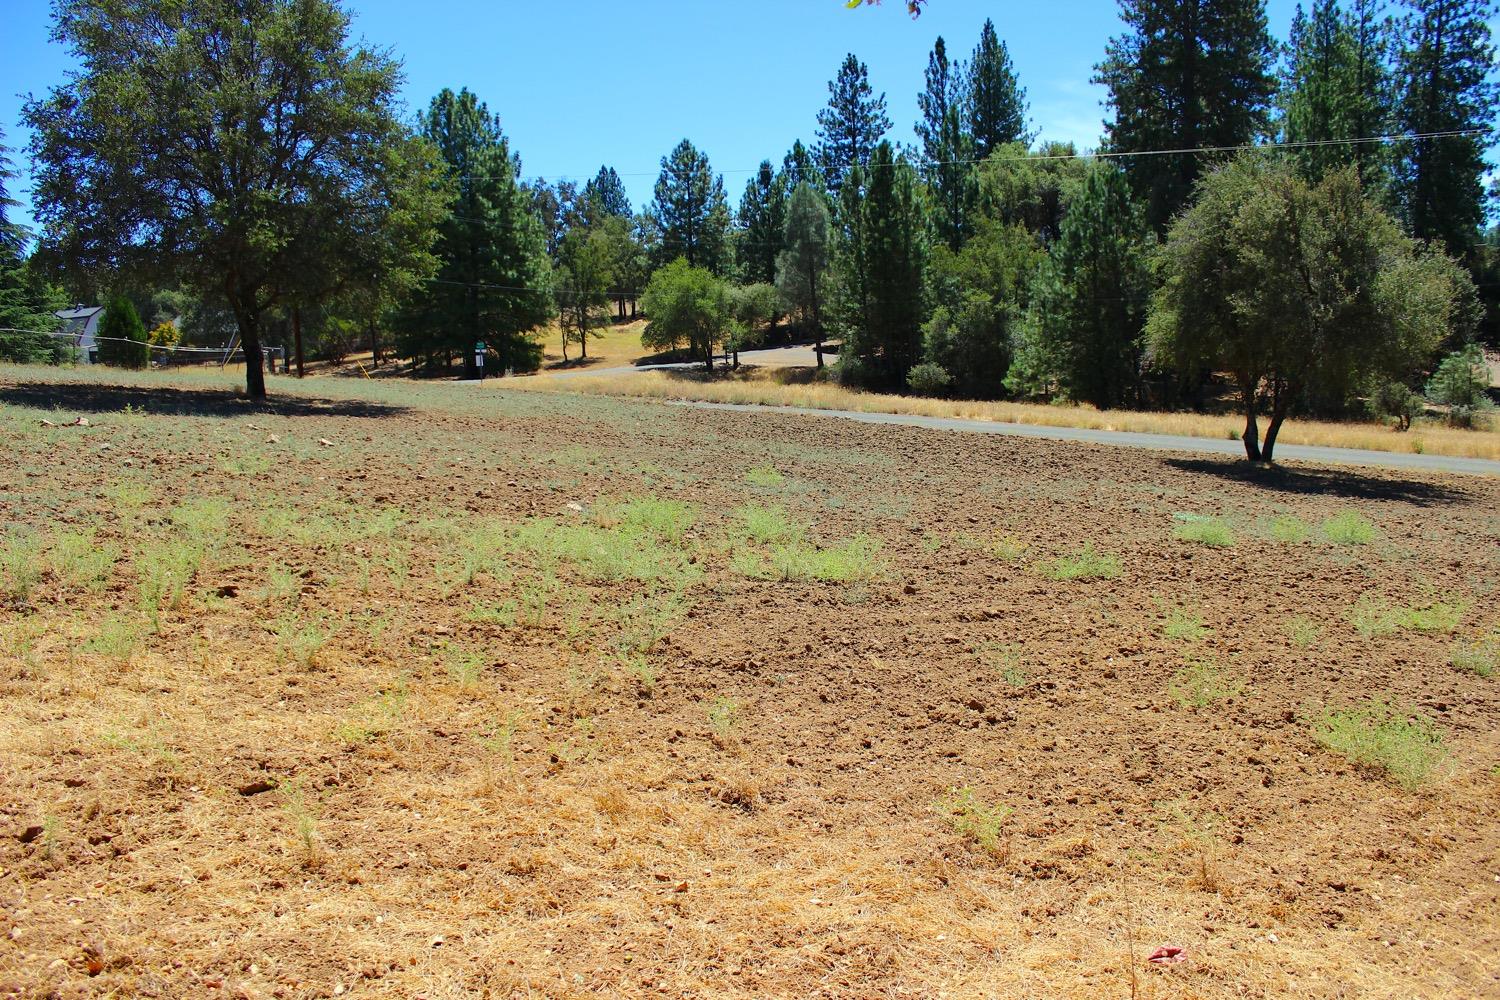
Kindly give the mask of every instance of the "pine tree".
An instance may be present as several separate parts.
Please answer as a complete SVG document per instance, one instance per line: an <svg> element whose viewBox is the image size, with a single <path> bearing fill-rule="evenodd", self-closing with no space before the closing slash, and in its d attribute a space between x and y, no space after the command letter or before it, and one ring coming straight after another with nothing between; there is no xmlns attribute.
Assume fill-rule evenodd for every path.
<svg viewBox="0 0 1500 1000"><path fill-rule="evenodd" d="M1097 66L1094 82L1106 85L1113 120L1106 123L1108 150L1121 153L1245 145L1267 131L1269 101L1276 85L1270 70L1274 45L1268 32L1263 0L1120 0L1121 16L1129 31L1110 40L1104 61ZM1188 200L1198 177L1214 163L1207 155L1188 153L1125 158L1127 176L1136 197L1144 203L1148 223L1160 232Z"/></svg>
<svg viewBox="0 0 1500 1000"><path fill-rule="evenodd" d="M983 27L980 40L968 68L966 89L969 132L972 136L975 156L980 159L987 157L994 149L1011 142L1029 143L1031 137L1026 132L1027 99L1025 89L1020 86L1005 43L999 40L992 20L987 19Z"/></svg>
<svg viewBox="0 0 1500 1000"><path fill-rule="evenodd" d="M860 219L844 263L846 273L858 268L858 297L849 320L845 349L855 364L855 379L886 388L904 388L909 371L921 360L921 331L924 320L924 281L926 260L925 219L914 168L896 158L890 143L883 140L872 155L866 188L857 208Z"/></svg>
<svg viewBox="0 0 1500 1000"><path fill-rule="evenodd" d="M1479 227L1484 217L1484 151L1492 140L1497 106L1497 88L1491 77L1495 56L1489 24L1499 8L1490 0L1411 0L1412 15L1404 24L1398 71L1399 99L1396 113L1400 130L1407 134L1480 130L1475 134L1425 138L1403 144L1397 170L1396 189L1400 212L1409 230L1419 239L1440 240L1455 254L1466 254L1479 240Z"/></svg>
<svg viewBox="0 0 1500 1000"><path fill-rule="evenodd" d="M51 337L46 334L57 327L56 317L52 315L45 291L30 272L24 253L29 236L23 227L9 221L9 210L19 204L7 196L6 182L14 176L0 132L0 360L24 363L39 363L53 360L57 353Z"/></svg>
<svg viewBox="0 0 1500 1000"><path fill-rule="evenodd" d="M930 55L925 77L925 89L917 98L922 117L914 127L922 147L924 175L936 202L935 224L941 237L956 252L969 232L972 206L976 190L971 160L974 156L973 143L966 125L967 95L962 68L949 63L943 38L939 36Z"/></svg>
<svg viewBox="0 0 1500 1000"><path fill-rule="evenodd" d="M1381 16L1379 0L1353 0L1346 12L1335 0L1315 0L1309 16L1298 7L1292 27L1280 97L1284 137L1287 142L1303 143L1371 137L1390 133L1393 119L1393 94L1388 63L1390 44L1390 18ZM1380 143L1333 143L1299 149L1294 153L1305 175L1315 180L1325 173L1349 163L1356 163L1363 185L1373 193L1385 189L1387 161Z"/></svg>
<svg viewBox="0 0 1500 1000"><path fill-rule="evenodd" d="M716 275L722 274L729 263L729 213L722 178L713 174L707 156L696 149L688 139L683 139L669 156L663 157L650 212L660 233L657 267L683 256L691 266L705 268Z"/></svg>
<svg viewBox="0 0 1500 1000"><path fill-rule="evenodd" d="M831 253L829 215L826 198L805 181L792 192L787 209L783 241L785 248L777 258L774 279L783 301L789 308L800 313L805 329L810 329L815 339L815 351L818 367L822 367L823 307L828 266Z"/></svg>
<svg viewBox="0 0 1500 1000"><path fill-rule="evenodd" d="M876 97L868 81L867 67L852 53L847 55L835 80L829 83L830 100L827 107L818 112L818 137L817 158L830 192L836 195L851 167L868 165L876 145L892 126L886 112L886 99L883 93Z"/></svg>
<svg viewBox="0 0 1500 1000"><path fill-rule="evenodd" d="M632 214L632 207L620 177L612 167L602 166L596 176L587 182L583 191L581 211L584 225L589 228L597 227L607 217L629 218Z"/></svg>
<svg viewBox="0 0 1500 1000"><path fill-rule="evenodd" d="M1149 266L1150 236L1119 167L1102 161L1092 164L1062 223L1062 231L1039 280L1035 308L1037 345L1055 359L1049 367L1058 373L1063 391L1070 397L1105 409L1138 400L1142 339L1150 288Z"/></svg>
<svg viewBox="0 0 1500 1000"><path fill-rule="evenodd" d="M541 347L527 334L552 315L551 274L543 232L528 195L517 185L518 159L512 156L497 117L466 88L456 94L447 87L432 100L421 121L421 132L437 148L457 190L448 217L441 224L434 252L440 261L438 274L404 309L398 323L398 348L405 356L447 361L455 353L462 356L467 374L474 375L474 346L482 340L495 355L498 369L534 370L541 361Z"/></svg>
<svg viewBox="0 0 1500 1000"><path fill-rule="evenodd" d="M132 369L145 369L149 363L149 347L146 330L134 306L126 295L116 295L109 302L98 328L98 361L103 364Z"/></svg>
<svg viewBox="0 0 1500 1000"><path fill-rule="evenodd" d="M777 257L783 246L787 206L787 195L783 179L774 172L771 161L762 162L756 174L748 181L739 206L737 221L740 228L740 238L737 243L737 258L744 280L748 283L771 283L775 281Z"/></svg>
<svg viewBox="0 0 1500 1000"><path fill-rule="evenodd" d="M818 165L815 154L798 138L783 159L781 174L785 190L789 193L795 190L798 185L805 182L822 192L827 190L826 179Z"/></svg>

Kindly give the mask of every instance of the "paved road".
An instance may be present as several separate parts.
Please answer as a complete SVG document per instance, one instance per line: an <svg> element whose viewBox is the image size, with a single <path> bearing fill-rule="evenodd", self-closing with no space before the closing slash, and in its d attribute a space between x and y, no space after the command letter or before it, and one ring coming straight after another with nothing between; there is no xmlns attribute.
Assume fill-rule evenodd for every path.
<svg viewBox="0 0 1500 1000"><path fill-rule="evenodd" d="M740 352L741 364L766 367L813 367L816 363L815 350L810 346L793 346ZM539 374L549 377L562 378L619 374L658 370L702 368L702 362L687 362L644 365L613 366L601 368L585 368L545 371ZM825 358L831 361L834 356L830 355Z"/></svg>
<svg viewBox="0 0 1500 1000"><path fill-rule="evenodd" d="M915 415L777 406L672 400L669 404L696 408L763 413L774 413L845 419L868 423L917 426L926 428L1038 438L1159 450L1205 453L1243 457L1243 445L1235 441L1187 436L1033 425ZM1500 476L1500 461L1435 455L1402 453L1277 443L1275 452L1278 460L1330 464L1357 465L1406 470Z"/></svg>

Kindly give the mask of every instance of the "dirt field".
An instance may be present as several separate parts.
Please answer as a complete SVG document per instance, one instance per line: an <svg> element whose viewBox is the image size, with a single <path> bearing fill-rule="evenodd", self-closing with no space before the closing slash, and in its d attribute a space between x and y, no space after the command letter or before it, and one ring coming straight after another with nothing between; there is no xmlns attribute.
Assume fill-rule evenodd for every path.
<svg viewBox="0 0 1500 1000"><path fill-rule="evenodd" d="M0 997L1151 997L1500 997L1500 676L1494 675L1500 577L1500 481L1287 470L1058 443L681 408L630 400L326 379L259 412L206 380L59 383L39 369L0 368L0 693ZM1175 965L1147 961L1163 945L1185 949Z"/></svg>

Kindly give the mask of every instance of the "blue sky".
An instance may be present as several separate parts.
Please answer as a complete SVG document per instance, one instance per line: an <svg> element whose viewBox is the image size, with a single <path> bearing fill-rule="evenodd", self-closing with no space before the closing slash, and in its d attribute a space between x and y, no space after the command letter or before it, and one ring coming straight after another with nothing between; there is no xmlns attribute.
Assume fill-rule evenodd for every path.
<svg viewBox="0 0 1500 1000"><path fill-rule="evenodd" d="M1089 83L1091 68L1120 26L1113 0L1055 0L1039 4L1001 4L976 0L933 0L920 20L909 19L900 0L850 12L841 0L497 0L353 0L354 32L375 45L391 48L406 68L405 100L412 113L444 86L472 88L499 115L528 176L588 178L604 163L619 170L637 206L649 198L661 157L684 136L706 151L736 205L746 179L763 158L778 163L794 139L813 140L816 111L827 102L827 84L848 51L867 62L873 87L887 94L893 138L911 143L917 94L933 39L944 35L951 55L968 57L986 17L993 17L1029 95L1034 126L1046 138L1096 145L1103 116L1100 90ZM50 12L47 0L5 0L4 32L0 34L0 124L13 151L29 139L20 122L21 94L45 92L72 68L67 52L49 41ZM11 154L20 176L10 193L24 204L17 221L27 221L28 161L23 150ZM1272 32L1284 39L1292 17L1293 0L1273 0L1268 6Z"/></svg>

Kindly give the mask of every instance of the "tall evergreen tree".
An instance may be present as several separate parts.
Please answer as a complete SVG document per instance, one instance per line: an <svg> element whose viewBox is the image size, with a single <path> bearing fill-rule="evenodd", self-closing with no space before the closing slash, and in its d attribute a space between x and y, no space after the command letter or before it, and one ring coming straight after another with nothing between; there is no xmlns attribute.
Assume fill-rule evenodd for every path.
<svg viewBox="0 0 1500 1000"><path fill-rule="evenodd" d="M57 307L57 303L48 301L47 291L31 272L25 257L28 235L23 227L9 220L9 211L19 204L8 196L6 184L14 175L0 132L0 359L23 363L37 363L53 360L56 355L55 345L47 333L56 329L57 321L49 306Z"/></svg>
<svg viewBox="0 0 1500 1000"><path fill-rule="evenodd" d="M805 330L810 329L815 339L815 351L818 367L823 367L823 308L828 267L831 254L829 213L825 197L807 182L802 182L792 193L787 210L783 242L785 247L776 260L775 282L785 304L800 314Z"/></svg>
<svg viewBox="0 0 1500 1000"><path fill-rule="evenodd" d="M827 106L818 113L818 137L817 158L830 192L836 195L845 177L853 166L868 166L876 145L892 125L886 114L886 99L883 93L876 97L869 83L867 68L853 53L847 55L836 78L829 83L830 100Z"/></svg>
<svg viewBox="0 0 1500 1000"><path fill-rule="evenodd" d="M1121 153L1246 145L1266 132L1268 124L1268 105L1276 85L1270 68L1274 45L1268 32L1263 0L1120 0L1121 15L1128 32L1111 39L1093 80L1106 86L1113 119L1106 122L1108 150ZM1188 200L1198 177L1214 160L1200 153L1127 157L1124 162L1133 192L1144 204L1148 224L1160 232Z"/></svg>
<svg viewBox="0 0 1500 1000"><path fill-rule="evenodd" d="M1479 228L1484 216L1484 151L1493 140L1498 92L1492 77L1496 57L1489 24L1500 9L1492 0L1411 0L1412 13L1404 25L1398 72L1399 95L1397 114L1400 131L1409 134L1478 130L1473 134L1420 139L1403 144L1396 179L1397 198L1406 227L1419 239L1440 240L1455 254L1465 254L1480 240Z"/></svg>
<svg viewBox="0 0 1500 1000"><path fill-rule="evenodd" d="M924 213L915 170L907 163L897 159L890 143L882 140L872 156L866 188L856 207L860 218L853 235L855 245L846 248L845 272L858 268L858 293L853 314L848 317L845 351L855 364L857 379L879 387L904 388L909 371L921 360L926 254Z"/></svg>
<svg viewBox="0 0 1500 1000"><path fill-rule="evenodd" d="M1054 357L1053 367L1067 396L1105 408L1138 400L1142 339L1150 288L1148 260L1152 240L1120 169L1113 163L1101 161L1092 164L1064 219L1062 231L1039 280L1035 306L1035 334L1040 348Z"/></svg>
<svg viewBox="0 0 1500 1000"><path fill-rule="evenodd" d="M973 142L966 124L968 102L962 67L949 63L943 38L939 36L929 57L924 90L917 98L921 117L915 128L922 147L924 177L933 193L936 210L935 223L939 234L952 250L958 250L969 231L971 211L976 189L971 161L974 155Z"/></svg>
<svg viewBox="0 0 1500 1000"><path fill-rule="evenodd" d="M730 213L726 201L722 178L713 174L707 156L696 149L689 140L683 139L668 156L661 158L661 172L654 188L655 197L649 211L660 231L657 267L683 256L691 266L706 268L716 275L722 274L728 263Z"/></svg>
<svg viewBox="0 0 1500 1000"><path fill-rule="evenodd" d="M756 174L748 181L739 206L737 222L740 228L740 238L736 245L738 263L746 283L774 283L776 274L776 259L783 246L787 204L787 193L784 186L784 178L774 172L771 161L762 162Z"/></svg>
<svg viewBox="0 0 1500 1000"><path fill-rule="evenodd" d="M1386 187L1387 158L1383 147L1376 143L1341 143L1336 141L1389 134L1393 126L1393 95L1389 65L1391 21L1381 13L1380 0L1353 0L1345 10L1336 0L1314 0L1310 15L1297 8L1287 49L1287 63L1279 94L1284 140L1294 143L1328 143L1300 148L1294 153L1305 175L1315 180L1328 171L1354 162L1365 188L1378 193Z"/></svg>
<svg viewBox="0 0 1500 1000"><path fill-rule="evenodd" d="M826 179L818 165L815 153L798 138L783 159L781 171L783 186L789 195L800 184L805 182L820 190L827 190Z"/></svg>
<svg viewBox="0 0 1500 1000"><path fill-rule="evenodd" d="M424 136L437 148L457 190L448 217L441 223L435 249L440 270L401 314L397 346L405 356L447 360L454 352L462 356L467 374L474 375L474 344L482 340L496 355L499 369L534 370L540 363L541 349L527 334L552 315L550 269L544 235L531 201L517 183L518 159L512 156L497 117L466 88L456 94L447 87L433 98L419 125Z"/></svg>
<svg viewBox="0 0 1500 1000"><path fill-rule="evenodd" d="M1005 44L998 37L992 20L987 19L967 71L966 91L969 132L972 136L975 156L982 159L1000 146L1013 142L1030 142L1026 127L1027 106L1026 91L1020 85Z"/></svg>
<svg viewBox="0 0 1500 1000"><path fill-rule="evenodd" d="M633 214L628 195L618 174L612 167L602 166L595 177L587 182L583 191L581 209L584 225L590 228L598 226L605 218L612 217L628 218Z"/></svg>

